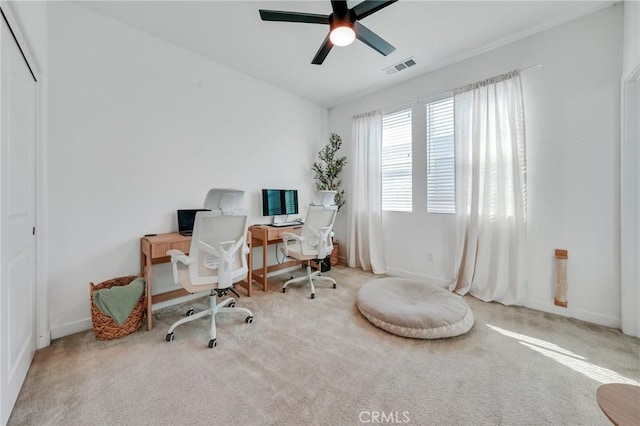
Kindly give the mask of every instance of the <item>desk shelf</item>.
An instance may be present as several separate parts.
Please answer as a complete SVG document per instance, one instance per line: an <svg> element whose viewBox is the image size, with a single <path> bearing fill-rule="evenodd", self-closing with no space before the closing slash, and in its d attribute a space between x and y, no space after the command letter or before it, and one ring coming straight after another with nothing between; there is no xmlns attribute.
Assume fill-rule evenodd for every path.
<svg viewBox="0 0 640 426"><path fill-rule="evenodd" d="M267 250L269 245L282 243L282 233L289 233L300 234L302 230L303 225L296 225L289 227L274 227L266 225L251 225L249 229L252 239L252 247L262 247L262 267L253 269L252 265L249 266L252 271L252 279L262 285L263 291L268 291L268 273L295 266L302 262L295 260L288 261L280 264L272 265L268 265L267 258Z"/></svg>

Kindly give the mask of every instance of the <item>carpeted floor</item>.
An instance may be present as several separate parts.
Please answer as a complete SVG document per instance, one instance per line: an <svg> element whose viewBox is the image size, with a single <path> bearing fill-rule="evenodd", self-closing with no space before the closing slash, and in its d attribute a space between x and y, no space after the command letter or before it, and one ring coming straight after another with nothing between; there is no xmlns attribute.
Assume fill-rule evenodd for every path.
<svg viewBox="0 0 640 426"><path fill-rule="evenodd" d="M394 336L372 326L359 313L354 303L358 288L375 277L365 272L336 266L327 274L338 280L338 289L318 286L315 300L310 300L308 289L292 285L284 295L280 288L287 274L272 279L270 292L255 291L255 297L241 297L237 303L254 311L254 324L244 324L244 316L218 316L218 347L208 350L208 320L204 320L177 327L174 343L163 340L169 325L183 316L188 306L206 308L206 297L193 302L156 311L153 332L139 331L125 338L106 342L97 341L90 331L54 340L49 348L38 351L9 421L10 425L355 425L371 423L403 423L421 425L608 425L596 402L595 391L602 382L640 382L640 339L622 335L619 331L524 308L507 307L466 297L477 321L469 334L446 340L415 340Z"/></svg>

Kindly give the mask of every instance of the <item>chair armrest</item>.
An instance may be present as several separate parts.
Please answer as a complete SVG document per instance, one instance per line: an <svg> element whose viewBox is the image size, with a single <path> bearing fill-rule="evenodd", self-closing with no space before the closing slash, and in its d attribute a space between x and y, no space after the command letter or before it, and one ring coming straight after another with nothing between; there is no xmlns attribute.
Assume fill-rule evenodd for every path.
<svg viewBox="0 0 640 426"><path fill-rule="evenodd" d="M285 232L280 235L283 241L283 252L285 256L288 256L288 248L290 244L295 244L297 243L300 247L300 252L302 252L302 245L303 237L297 234Z"/></svg>
<svg viewBox="0 0 640 426"><path fill-rule="evenodd" d="M175 263L180 262L186 265L189 265L195 263L195 259L191 258L183 253L182 251L174 249L172 249L167 251L167 256L168 254L171 258L171 263L173 264L177 264Z"/></svg>
<svg viewBox="0 0 640 426"><path fill-rule="evenodd" d="M283 242L292 241L302 241L303 239L300 235L292 233L286 232L281 234L281 239L282 237Z"/></svg>
<svg viewBox="0 0 640 426"><path fill-rule="evenodd" d="M175 285L176 284L180 284L178 262L179 262L187 266L195 264L196 260L184 254L181 250L172 249L168 250L166 254L170 256L171 258L172 272Z"/></svg>

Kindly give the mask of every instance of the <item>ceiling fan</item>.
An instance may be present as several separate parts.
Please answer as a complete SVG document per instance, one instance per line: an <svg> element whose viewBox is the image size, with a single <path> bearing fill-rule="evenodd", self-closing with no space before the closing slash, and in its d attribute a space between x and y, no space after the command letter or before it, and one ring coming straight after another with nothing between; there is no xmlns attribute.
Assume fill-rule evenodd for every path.
<svg viewBox="0 0 640 426"><path fill-rule="evenodd" d="M333 12L329 15L297 12L266 10L260 9L259 13L263 21L298 22L302 23L329 24L330 31L313 59L311 64L321 65L334 45L343 46L351 44L356 38L386 57L395 50L393 46L363 25L359 21L393 3L398 0L378 1L366 0L349 9L346 0L331 0Z"/></svg>

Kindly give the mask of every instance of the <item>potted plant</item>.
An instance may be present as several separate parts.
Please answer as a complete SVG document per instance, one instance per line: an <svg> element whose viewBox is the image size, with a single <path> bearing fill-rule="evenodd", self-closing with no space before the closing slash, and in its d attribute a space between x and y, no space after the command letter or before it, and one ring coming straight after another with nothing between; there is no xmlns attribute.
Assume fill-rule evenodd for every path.
<svg viewBox="0 0 640 426"><path fill-rule="evenodd" d="M336 156L337 152L341 149L342 139L337 133L331 133L328 144L323 147L318 153L318 161L314 162L312 168L314 175L316 190L329 190L336 191L335 201L339 211L342 206L346 203L345 192L341 187L341 183L340 174L343 168L347 163L346 156ZM333 240L334 247L330 257L330 265L337 265L339 258L339 240Z"/></svg>

